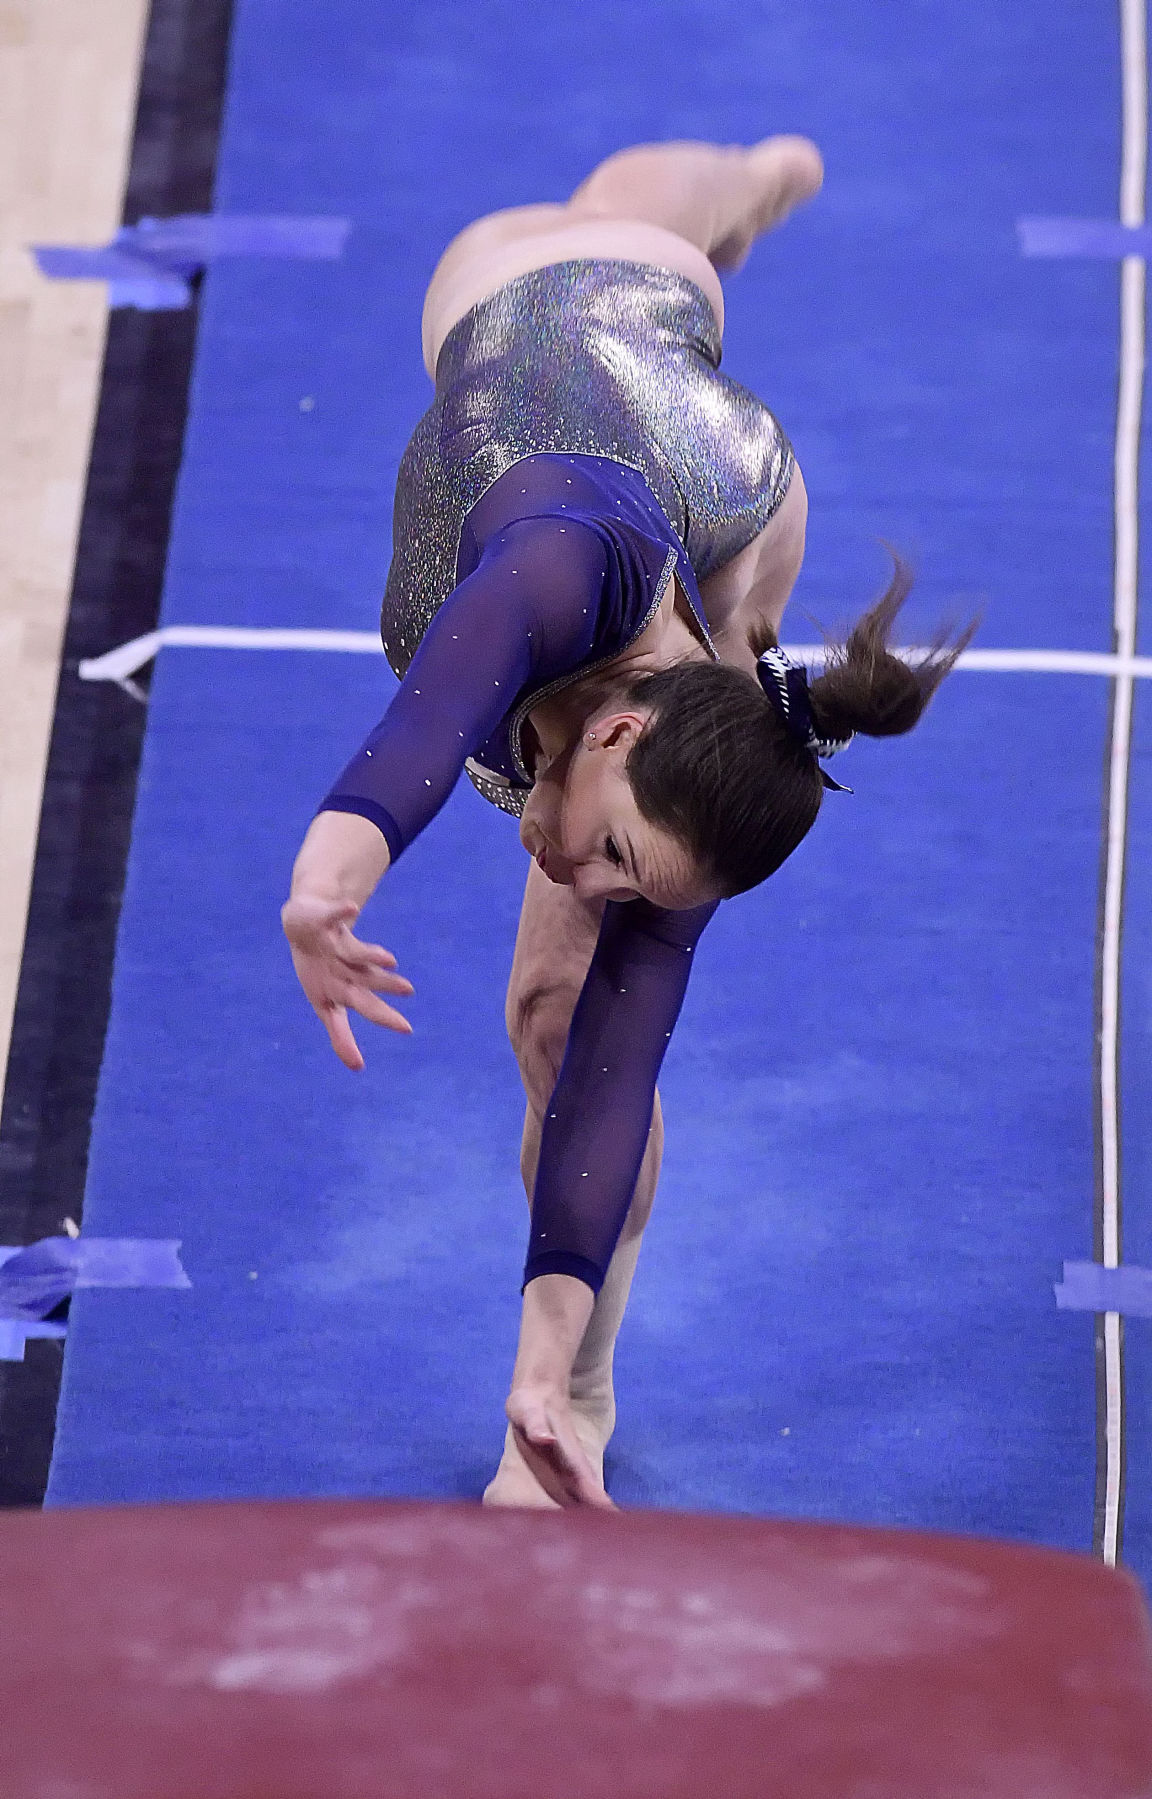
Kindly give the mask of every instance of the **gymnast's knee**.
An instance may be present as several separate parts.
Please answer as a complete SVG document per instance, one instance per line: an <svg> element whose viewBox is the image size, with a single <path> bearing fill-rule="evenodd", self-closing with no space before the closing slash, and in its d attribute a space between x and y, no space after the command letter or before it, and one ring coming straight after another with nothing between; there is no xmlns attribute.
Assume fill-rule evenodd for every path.
<svg viewBox="0 0 1152 1799"><path fill-rule="evenodd" d="M508 1036L517 1060L529 1105L538 1117L543 1117L563 1061L578 992L562 986L548 985L517 991L509 991L506 1014Z"/></svg>

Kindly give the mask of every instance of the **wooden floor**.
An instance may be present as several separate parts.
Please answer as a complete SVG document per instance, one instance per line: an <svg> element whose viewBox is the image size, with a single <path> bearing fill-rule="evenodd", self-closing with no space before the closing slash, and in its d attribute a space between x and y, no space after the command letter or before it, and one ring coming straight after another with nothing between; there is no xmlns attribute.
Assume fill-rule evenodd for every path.
<svg viewBox="0 0 1152 1799"><path fill-rule="evenodd" d="M106 241L118 224L130 149L147 0L0 0L0 422L0 1070L6 1065L63 627L66 615L104 343L107 298L102 283L49 282L40 277L27 247L30 242L91 243Z"/></svg>

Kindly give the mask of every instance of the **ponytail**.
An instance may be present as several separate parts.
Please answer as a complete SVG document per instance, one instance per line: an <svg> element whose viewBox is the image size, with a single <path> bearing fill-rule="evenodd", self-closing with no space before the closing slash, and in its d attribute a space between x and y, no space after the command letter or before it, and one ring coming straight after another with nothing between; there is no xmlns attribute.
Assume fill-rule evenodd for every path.
<svg viewBox="0 0 1152 1799"><path fill-rule="evenodd" d="M912 729L922 716L930 700L971 639L979 621L972 621L955 638L947 628L936 635L926 654L912 664L888 650L888 638L914 581L908 564L893 551L894 579L881 599L857 621L844 644L829 644L823 673L809 679L808 694L819 736L841 739L856 731L878 737L902 734ZM775 634L761 622L749 632L749 642L756 656L775 643Z"/></svg>

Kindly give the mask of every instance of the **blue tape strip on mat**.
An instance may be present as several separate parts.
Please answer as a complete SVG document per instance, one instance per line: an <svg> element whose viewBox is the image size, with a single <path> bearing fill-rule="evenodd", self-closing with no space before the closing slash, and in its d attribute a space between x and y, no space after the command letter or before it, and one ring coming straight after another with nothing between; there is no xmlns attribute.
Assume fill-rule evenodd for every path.
<svg viewBox="0 0 1152 1799"><path fill-rule="evenodd" d="M1126 226L1111 220L1050 217L1029 217L1018 220L1017 230L1021 254L1035 257L1083 257L1105 259L1120 259L1129 255L1152 256L1152 226Z"/></svg>
<svg viewBox="0 0 1152 1799"><path fill-rule="evenodd" d="M231 256L283 257L307 260L338 260L342 255L352 222L344 217L280 215L213 215L185 214L166 219L144 217L136 225L121 228L106 246L32 245L40 272L49 279L96 279L109 281L109 304L145 310L181 309L191 299L190 277L216 258Z"/></svg>
<svg viewBox="0 0 1152 1799"><path fill-rule="evenodd" d="M188 1289L191 1284L179 1260L180 1240L52 1237L23 1248L5 1249L0 1267L0 1320L16 1322L41 1320L76 1289L95 1287Z"/></svg>
<svg viewBox="0 0 1152 1799"><path fill-rule="evenodd" d="M100 248L76 248L61 246L33 246L40 272L51 279L108 280L110 306L132 306L140 310L177 310L189 305L191 297L190 283L182 274L164 271L141 257L131 255L112 246Z"/></svg>
<svg viewBox="0 0 1152 1799"><path fill-rule="evenodd" d="M1057 1307L1063 1310L1122 1313L1128 1316L1152 1317L1152 1269L1135 1266L1108 1268L1096 1262L1067 1262L1063 1264L1064 1280L1054 1287Z"/></svg>
<svg viewBox="0 0 1152 1799"><path fill-rule="evenodd" d="M64 1324L19 1322L0 1319L0 1361L21 1362L25 1359L25 1345L28 1338L45 1339L63 1339L67 1333Z"/></svg>
<svg viewBox="0 0 1152 1799"><path fill-rule="evenodd" d="M251 255L309 260L337 260L342 256L352 222L344 216L188 214L166 218L144 217L135 226L120 228L113 241L115 247L167 261L202 263L224 256Z"/></svg>
<svg viewBox="0 0 1152 1799"><path fill-rule="evenodd" d="M143 277L109 282L108 304L111 309L126 307L144 311L177 310L187 307L191 303L192 291L189 283L178 278Z"/></svg>
<svg viewBox="0 0 1152 1799"><path fill-rule="evenodd" d="M154 277L160 272L159 268L143 258L113 244L101 247L34 246L34 253L41 273L53 279L103 279L134 278L141 275Z"/></svg>

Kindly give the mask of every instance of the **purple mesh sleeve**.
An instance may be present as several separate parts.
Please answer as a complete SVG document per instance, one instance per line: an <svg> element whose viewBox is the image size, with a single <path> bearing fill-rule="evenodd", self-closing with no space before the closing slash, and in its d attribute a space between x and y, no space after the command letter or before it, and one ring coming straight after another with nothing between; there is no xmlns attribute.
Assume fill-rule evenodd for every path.
<svg viewBox="0 0 1152 1799"><path fill-rule="evenodd" d="M574 520L535 518L512 522L491 539L474 571L456 587L437 613L385 715L340 776L319 809L352 812L370 819L385 834L393 861L444 805L469 756L494 732L524 686L541 684L582 663L592 646L609 555L600 534Z"/></svg>
<svg viewBox="0 0 1152 1799"><path fill-rule="evenodd" d="M546 1273L574 1275L598 1293L626 1217L647 1142L659 1070L683 1002L695 947L716 906L712 904L686 911L664 910L641 900L607 904L594 956L573 1016L565 1057L544 1120L524 1284Z"/></svg>

